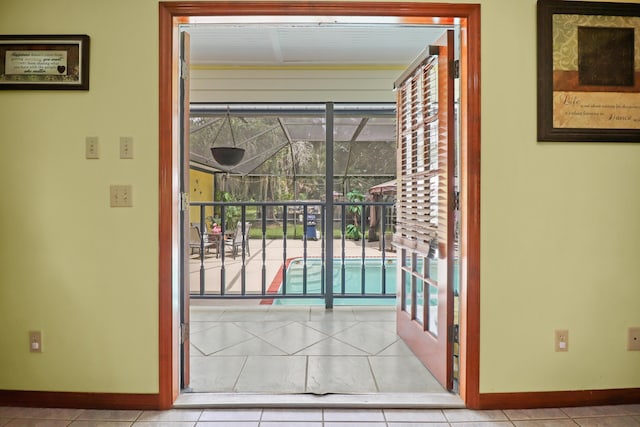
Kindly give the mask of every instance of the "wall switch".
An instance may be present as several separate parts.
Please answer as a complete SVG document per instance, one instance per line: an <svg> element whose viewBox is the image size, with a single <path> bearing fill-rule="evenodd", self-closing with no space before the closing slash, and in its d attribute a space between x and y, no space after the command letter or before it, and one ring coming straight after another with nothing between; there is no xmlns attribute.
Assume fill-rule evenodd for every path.
<svg viewBox="0 0 640 427"><path fill-rule="evenodd" d="M132 207L132 185L110 185L110 207Z"/></svg>
<svg viewBox="0 0 640 427"><path fill-rule="evenodd" d="M133 159L133 138L131 137L120 137L120 158L123 159Z"/></svg>
<svg viewBox="0 0 640 427"><path fill-rule="evenodd" d="M40 331L29 331L29 348L30 352L42 353L42 332Z"/></svg>
<svg viewBox="0 0 640 427"><path fill-rule="evenodd" d="M558 352L564 352L568 351L568 344L569 346L568 337L568 330L556 330L555 333L555 351Z"/></svg>
<svg viewBox="0 0 640 427"><path fill-rule="evenodd" d="M99 146L98 137L86 137L85 142L86 159L99 159L100 154L99 151Z"/></svg>
<svg viewBox="0 0 640 427"><path fill-rule="evenodd" d="M628 330L628 345L627 349L630 351L640 351L640 327L630 327Z"/></svg>

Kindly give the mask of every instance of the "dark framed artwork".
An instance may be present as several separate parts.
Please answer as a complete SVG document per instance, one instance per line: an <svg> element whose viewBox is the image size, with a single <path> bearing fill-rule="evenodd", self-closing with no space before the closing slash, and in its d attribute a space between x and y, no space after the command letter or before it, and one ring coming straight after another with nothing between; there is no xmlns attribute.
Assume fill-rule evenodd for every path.
<svg viewBox="0 0 640 427"><path fill-rule="evenodd" d="M538 0L537 7L537 95L538 141L640 142L640 4L549 0Z"/></svg>
<svg viewBox="0 0 640 427"><path fill-rule="evenodd" d="M89 46L90 38L86 35L0 35L0 90L89 90Z"/></svg>

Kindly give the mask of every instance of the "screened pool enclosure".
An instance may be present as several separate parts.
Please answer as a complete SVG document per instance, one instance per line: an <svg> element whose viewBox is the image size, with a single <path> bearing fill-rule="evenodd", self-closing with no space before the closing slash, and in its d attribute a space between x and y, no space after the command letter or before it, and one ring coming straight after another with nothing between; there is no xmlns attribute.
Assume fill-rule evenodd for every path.
<svg viewBox="0 0 640 427"><path fill-rule="evenodd" d="M324 104L192 104L190 120L190 149L192 166L217 174L216 189L232 194L235 200L255 201L304 200L324 200L327 165L325 155L326 128ZM354 190L366 195L371 187L394 179L396 175L396 152L395 103L382 104L335 104L333 122L333 162L334 196L339 198ZM236 146L245 150L244 158L237 165L226 166L214 161L211 152L211 147Z"/></svg>

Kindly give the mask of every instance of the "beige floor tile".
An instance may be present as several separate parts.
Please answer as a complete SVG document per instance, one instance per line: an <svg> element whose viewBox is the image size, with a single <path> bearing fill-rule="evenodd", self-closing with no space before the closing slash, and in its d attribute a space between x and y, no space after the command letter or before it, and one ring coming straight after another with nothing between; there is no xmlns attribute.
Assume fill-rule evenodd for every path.
<svg viewBox="0 0 640 427"><path fill-rule="evenodd" d="M268 422L261 422L259 427L323 427L323 422L296 421L275 421L271 422L267 421Z"/></svg>
<svg viewBox="0 0 640 427"><path fill-rule="evenodd" d="M583 427L640 427L640 422L639 422L631 416L604 416L600 417L574 418L577 424Z"/></svg>
<svg viewBox="0 0 640 427"><path fill-rule="evenodd" d="M256 336L255 338L227 348L218 352L213 356L208 357L227 356L269 356L267 355L276 356L274 355L283 356L288 354Z"/></svg>
<svg viewBox="0 0 640 427"><path fill-rule="evenodd" d="M268 312L268 308L264 308L260 308L250 309L240 309L226 310L222 315L219 320L226 322L246 322L250 321L255 322L263 322Z"/></svg>
<svg viewBox="0 0 640 427"><path fill-rule="evenodd" d="M40 419L32 418L30 419L14 419L8 422L4 427L64 427L69 426L70 420L49 419Z"/></svg>
<svg viewBox="0 0 640 427"><path fill-rule="evenodd" d="M420 410L398 409L385 409L384 412L385 417L388 422L420 422L424 423L443 422L447 421L442 410Z"/></svg>
<svg viewBox="0 0 640 427"><path fill-rule="evenodd" d="M91 420L114 421L135 421L142 413L142 411L130 410L83 410L78 416L75 420Z"/></svg>
<svg viewBox="0 0 640 427"><path fill-rule="evenodd" d="M223 322L218 326L196 333L192 333L190 337L191 343L199 349L204 355L210 355L227 348L248 340L255 337L232 323Z"/></svg>
<svg viewBox="0 0 640 427"><path fill-rule="evenodd" d="M369 307L361 309L355 310L354 312L357 320L362 321L370 321L379 322L381 321L394 322L396 318L396 311L395 306L389 306L385 307Z"/></svg>
<svg viewBox="0 0 640 427"><path fill-rule="evenodd" d="M133 421L115 421L93 420L77 420L79 421L74 421L68 426L73 427L129 427L133 425Z"/></svg>
<svg viewBox="0 0 640 427"><path fill-rule="evenodd" d="M449 422L469 422L498 421L507 420L507 418L503 411L497 410L493 410L479 411L463 409L445 409L443 412Z"/></svg>
<svg viewBox="0 0 640 427"><path fill-rule="evenodd" d="M360 356L309 356L308 364L307 385L306 391L309 393L319 394L334 393L375 393L377 389L367 358Z"/></svg>
<svg viewBox="0 0 640 427"><path fill-rule="evenodd" d="M194 421L138 421L131 426L136 427L194 427L197 423Z"/></svg>
<svg viewBox="0 0 640 427"><path fill-rule="evenodd" d="M384 330L391 333L396 333L396 324L395 319L392 321L368 321L364 322L368 326L372 327L373 328Z"/></svg>
<svg viewBox="0 0 640 427"><path fill-rule="evenodd" d="M15 418L28 419L40 419L63 420L74 420L83 411L80 409L68 409L46 408L7 407L0 407L0 418L6 418L11 419Z"/></svg>
<svg viewBox="0 0 640 427"><path fill-rule="evenodd" d="M199 421L260 421L262 414L262 409L211 409L203 411Z"/></svg>
<svg viewBox="0 0 640 427"><path fill-rule="evenodd" d="M259 421L206 421L204 422L200 422L196 423L196 427L258 427L261 425Z"/></svg>
<svg viewBox="0 0 640 427"><path fill-rule="evenodd" d="M239 392L291 393L303 393L305 389L306 366L307 362L306 357L302 356L249 356L235 387L234 391Z"/></svg>
<svg viewBox="0 0 640 427"><path fill-rule="evenodd" d="M326 427L387 427L387 423L383 422L325 422L323 426Z"/></svg>
<svg viewBox="0 0 640 427"><path fill-rule="evenodd" d="M605 405L603 406L594 406L578 407L562 408L563 411L569 416L573 418L580 417L603 416L632 415L634 414L636 409L635 405Z"/></svg>
<svg viewBox="0 0 640 427"><path fill-rule="evenodd" d="M428 424L423 422L388 422L386 427L450 427L450 424L446 422L433 422L435 423L429 422Z"/></svg>
<svg viewBox="0 0 640 427"><path fill-rule="evenodd" d="M454 422L450 423L450 426L455 427L511 427L514 425L509 421L472 421L468 422Z"/></svg>
<svg viewBox="0 0 640 427"><path fill-rule="evenodd" d="M352 308L353 307L337 306L330 310L326 310L323 306L312 306L310 313L310 321L317 322L323 322L342 321L353 322L357 321L355 314Z"/></svg>
<svg viewBox="0 0 640 427"><path fill-rule="evenodd" d="M323 420L323 411L320 409L264 409L261 420L264 421L298 421L317 422Z"/></svg>
<svg viewBox="0 0 640 427"><path fill-rule="evenodd" d="M294 354L301 350L310 346L326 338L327 335L305 326L299 323L294 322L260 336L262 339L289 354Z"/></svg>
<svg viewBox="0 0 640 427"><path fill-rule="evenodd" d="M195 321L192 319L190 319L190 323L189 329L190 327L190 333L202 332L203 331L209 329L213 327L219 326L219 322L201 321Z"/></svg>
<svg viewBox="0 0 640 427"><path fill-rule="evenodd" d="M409 347L401 340L398 340L377 354L377 356L413 356L413 354Z"/></svg>
<svg viewBox="0 0 640 427"><path fill-rule="evenodd" d="M182 422L197 421L203 412L202 410L168 410L164 411L144 411L138 419L139 422Z"/></svg>
<svg viewBox="0 0 640 427"><path fill-rule="evenodd" d="M388 347L399 339L396 334L369 327L366 324L360 323L352 327L347 329L334 335L334 338L349 344L366 352L372 355L376 354Z"/></svg>
<svg viewBox="0 0 640 427"><path fill-rule="evenodd" d="M244 322L232 322L237 326L241 328L246 331L255 335L262 335L269 332L281 327L285 326L293 321L292 320L286 319L282 321L278 321Z"/></svg>
<svg viewBox="0 0 640 427"><path fill-rule="evenodd" d="M565 419L558 419L536 420L517 420L511 422L517 427L577 427L578 424L571 419L567 418Z"/></svg>
<svg viewBox="0 0 640 427"><path fill-rule="evenodd" d="M512 410L504 410L504 412L510 420L536 420L555 419L559 419L568 418L565 412L559 409L555 408L542 408L538 409Z"/></svg>
<svg viewBox="0 0 640 427"><path fill-rule="evenodd" d="M195 392L232 392L246 361L246 356L218 356L202 357L191 357L190 387Z"/></svg>
<svg viewBox="0 0 640 427"><path fill-rule="evenodd" d="M265 322L282 321L286 321L305 322L310 320L310 307L272 307L268 312L265 317Z"/></svg>
<svg viewBox="0 0 640 427"><path fill-rule="evenodd" d="M324 320L304 322L300 323L305 326L310 327L318 331L332 336L347 329L357 325L359 322L355 321L341 320Z"/></svg>
<svg viewBox="0 0 640 427"><path fill-rule="evenodd" d="M443 388L420 362L415 357L409 356L371 356L369 358L373 373L380 392L397 393L397 392L440 393L446 392Z"/></svg>
<svg viewBox="0 0 640 427"><path fill-rule="evenodd" d="M327 338L300 351L295 355L320 356L366 356L369 355L365 352L341 341L331 338Z"/></svg>
<svg viewBox="0 0 640 427"><path fill-rule="evenodd" d="M192 304L190 304L190 322L215 322L219 321L224 311L218 308L212 307L195 306Z"/></svg>
<svg viewBox="0 0 640 427"><path fill-rule="evenodd" d="M382 410L375 409L369 410L334 409L325 409L324 414L324 418L325 422L366 422L370 423L377 422L386 422Z"/></svg>

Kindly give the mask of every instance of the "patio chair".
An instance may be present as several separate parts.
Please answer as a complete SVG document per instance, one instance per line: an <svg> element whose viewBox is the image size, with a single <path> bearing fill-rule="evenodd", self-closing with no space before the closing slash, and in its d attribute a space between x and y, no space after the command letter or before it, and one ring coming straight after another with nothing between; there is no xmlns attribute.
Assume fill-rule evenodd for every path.
<svg viewBox="0 0 640 427"><path fill-rule="evenodd" d="M235 259L238 253L238 249L242 250L244 242L244 249L250 257L249 238L249 231L251 227L251 222L245 222L245 228L243 236L242 229L242 223L238 222L235 233L231 236L229 238L225 238L225 247L230 247L232 252L233 259Z"/></svg>
<svg viewBox="0 0 640 427"><path fill-rule="evenodd" d="M208 252L209 248L216 245L214 242L202 241L202 236L200 232L199 228L194 225L191 225L190 228L189 240L189 244L192 254L194 249L197 249L199 252L202 247Z"/></svg>

